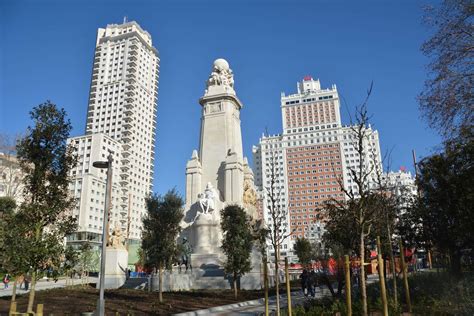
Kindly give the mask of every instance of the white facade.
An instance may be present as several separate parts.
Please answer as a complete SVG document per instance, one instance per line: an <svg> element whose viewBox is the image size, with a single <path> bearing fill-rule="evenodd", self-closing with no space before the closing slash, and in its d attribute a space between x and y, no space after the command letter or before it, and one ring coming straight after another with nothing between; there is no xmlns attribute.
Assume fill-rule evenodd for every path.
<svg viewBox="0 0 474 316"><path fill-rule="evenodd" d="M21 169L18 161L16 157L8 153L0 152L0 197L10 197L15 200L18 207L23 201L23 194L24 186L22 182L24 174Z"/></svg>
<svg viewBox="0 0 474 316"><path fill-rule="evenodd" d="M320 244L324 230L324 220L321 213L321 207L325 201L332 198L343 200L347 198L338 183L342 179L345 189L354 188L349 176L350 169L354 168L360 160L354 153L350 127L341 125L339 94L335 85L323 90L319 81L308 76L297 84L297 93L288 95L281 93L281 103L283 135L262 136L259 145L253 147L255 182L261 191L265 191L271 180L271 166L274 165L277 184L282 194L279 199L282 206L287 210L286 219L281 228L292 234L281 246L281 255L289 257L291 261L297 261L293 248L294 240L304 237ZM375 179L375 169L381 171L380 149L378 132L368 126L367 131L367 155L376 157L376 166L371 177ZM267 208L268 196L263 200L263 219L270 226L270 213ZM269 247L270 255L275 251Z"/></svg>
<svg viewBox="0 0 474 316"><path fill-rule="evenodd" d="M111 233L115 225L122 226L126 229L127 221L127 215L126 203L122 204L126 200L122 193L120 185L120 173L121 165L119 159L122 153L121 146L119 142L104 134L99 133L71 138L68 139L68 144L74 147L74 151L78 159L76 167L71 170L71 182L69 186L70 194L77 199L77 205L73 212L73 216L76 218L78 226L78 233L69 237L68 242L73 244L82 242L87 240L94 243L100 243L99 237L102 233L103 217L105 204L106 178L107 169L99 169L92 166L93 162L98 161L106 161L110 152L113 158L113 180L110 216L109 221L110 225L109 229Z"/></svg>
<svg viewBox="0 0 474 316"><path fill-rule="evenodd" d="M410 172L405 170L405 168L400 168L398 172L391 171L385 174L384 175L385 184L391 192L398 196L405 194L416 196L417 194L417 189L415 179Z"/></svg>
<svg viewBox="0 0 474 316"><path fill-rule="evenodd" d="M153 47L150 34L142 29L135 21L118 25L116 24L109 25L104 29L98 29L86 124L86 135L106 134L107 140L115 141L118 146L115 151L114 164L118 167L114 184L119 192L119 204L113 206L117 208L117 218L113 217L110 222L112 229L116 218L132 241L141 239L142 217L146 212L145 199L152 191L156 128L157 92L159 65L158 51ZM81 204L80 214L82 229L88 232L98 233L100 225L90 222L89 205ZM102 156L104 148L92 146L91 150L97 150L93 155ZM82 194L90 194L87 188L82 188ZM96 168L88 168L89 173ZM85 161L86 156L79 159ZM125 223L123 215L128 219ZM94 221L96 216L92 214Z"/></svg>
<svg viewBox="0 0 474 316"><path fill-rule="evenodd" d="M351 180L351 170L357 172L359 169L360 158L357 149L357 141L355 136L354 127L348 126L344 126L338 131L340 135L341 147L343 152L344 178L344 185L346 190L351 191L358 197L357 185ZM383 171L381 154L378 131L373 129L370 126L363 131L366 138L363 145L364 155L369 158L363 161L365 170L370 170L370 174L368 178L368 188L364 189L375 189L377 185L377 175L382 175Z"/></svg>

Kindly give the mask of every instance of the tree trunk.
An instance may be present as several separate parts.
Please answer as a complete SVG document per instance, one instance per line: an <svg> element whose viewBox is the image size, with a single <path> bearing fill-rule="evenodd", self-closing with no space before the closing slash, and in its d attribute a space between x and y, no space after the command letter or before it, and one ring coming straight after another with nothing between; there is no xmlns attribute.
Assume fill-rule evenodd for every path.
<svg viewBox="0 0 474 316"><path fill-rule="evenodd" d="M360 235L360 276L361 294L362 308L363 316L368 316L367 299L365 273L365 250L364 235L363 228Z"/></svg>
<svg viewBox="0 0 474 316"><path fill-rule="evenodd" d="M391 232L389 227L387 224L387 234L389 245L389 250L390 262L392 273L393 290L393 294L395 306L398 306L398 302L397 283L397 278L395 262L393 251L393 247L392 243Z"/></svg>
<svg viewBox="0 0 474 316"><path fill-rule="evenodd" d="M32 271L31 287L30 289L28 302L27 313L33 313L33 307L35 295L35 289L37 281L36 275L36 271L34 271L33 273Z"/></svg>
<svg viewBox="0 0 474 316"><path fill-rule="evenodd" d="M162 295L163 289L162 283L163 279L162 275L163 273L163 269L161 263L159 266L159 302L162 303L163 303L163 293Z"/></svg>
<svg viewBox="0 0 474 316"><path fill-rule="evenodd" d="M15 282L13 282L13 286L12 293L11 302L15 302L16 301L16 297L17 283L17 279L16 277Z"/></svg>
<svg viewBox="0 0 474 316"><path fill-rule="evenodd" d="M237 275L238 274L234 273L233 278L233 282L234 294L236 300L238 296L237 283Z"/></svg>
<svg viewBox="0 0 474 316"><path fill-rule="evenodd" d="M276 310L277 316L280 316L280 307L279 288L279 268L278 264L279 254L279 247L278 245L276 250L275 248L275 276L274 274L275 279L276 297Z"/></svg>

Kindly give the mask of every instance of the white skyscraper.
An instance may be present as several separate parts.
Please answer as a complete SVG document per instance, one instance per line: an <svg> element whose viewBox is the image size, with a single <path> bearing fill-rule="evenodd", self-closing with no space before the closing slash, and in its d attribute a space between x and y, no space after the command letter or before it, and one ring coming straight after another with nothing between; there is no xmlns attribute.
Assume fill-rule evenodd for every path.
<svg viewBox="0 0 474 316"><path fill-rule="evenodd" d="M71 143L76 146L79 157L79 163L73 175L75 179L71 185L71 191L81 200L76 211L79 225L78 234L70 237L69 241L98 240L101 233L103 206L105 190L105 171L94 170L91 163L96 160L106 160L108 153L112 154L114 161L114 188L112 196L112 206L110 224L110 231L116 226L120 226L131 241L141 239L142 217L146 211L145 198L152 190L154 159L159 61L157 49L152 46L151 35L145 31L135 22L128 22L123 24L114 24L98 29L89 100L85 136L70 139ZM94 182L100 185L95 187L87 185ZM87 179L93 177L94 181Z"/></svg>

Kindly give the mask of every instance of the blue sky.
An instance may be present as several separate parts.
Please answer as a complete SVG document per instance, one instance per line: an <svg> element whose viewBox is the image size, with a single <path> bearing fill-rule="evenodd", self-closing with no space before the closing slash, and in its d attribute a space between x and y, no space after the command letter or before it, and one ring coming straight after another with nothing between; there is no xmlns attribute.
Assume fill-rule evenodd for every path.
<svg viewBox="0 0 474 316"><path fill-rule="evenodd" d="M429 37L431 31L421 23L424 1L138 1L41 1L1 0L0 6L0 133L14 134L23 132L30 123L28 113L32 107L48 99L65 108L73 125L73 136L84 134L87 104L97 28L122 21L124 16L136 21L151 34L161 57L158 105L158 118L154 191L162 193L175 186L183 194L185 164L198 144L200 120L200 108L198 100L203 94L213 60L222 57L228 60L234 73L236 91L244 106L241 113L244 151L251 159L251 148L266 129L272 134L281 133L280 92L295 93L297 81L308 75L321 79L323 88L335 83L345 103L341 107L344 122L348 123L347 109L351 110L364 99L367 88L374 82L374 90L369 104L373 126L379 130L382 150L392 150L392 170L404 165L412 170L411 151L414 147L419 157L430 154L441 140L420 117L416 96L422 89L428 61L420 52L420 44Z"/></svg>

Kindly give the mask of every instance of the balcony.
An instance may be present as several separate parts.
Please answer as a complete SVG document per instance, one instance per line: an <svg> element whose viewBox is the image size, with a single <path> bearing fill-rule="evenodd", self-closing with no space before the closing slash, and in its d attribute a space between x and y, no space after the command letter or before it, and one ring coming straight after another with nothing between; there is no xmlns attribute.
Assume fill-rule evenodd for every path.
<svg viewBox="0 0 474 316"><path fill-rule="evenodd" d="M131 96L127 96L125 99L125 100L127 103L131 103L134 102L134 98Z"/></svg>
<svg viewBox="0 0 474 316"><path fill-rule="evenodd" d="M126 208L128 207L128 204L122 204L120 205L124 208L120 210L120 214L123 216L127 216L128 214L128 212Z"/></svg>
<svg viewBox="0 0 474 316"><path fill-rule="evenodd" d="M123 141L126 142L130 142L132 138L131 137L131 133L128 135L124 135L122 138Z"/></svg>
<svg viewBox="0 0 474 316"><path fill-rule="evenodd" d="M138 52L135 50L130 50L129 53L129 55L134 56L138 55Z"/></svg>
<svg viewBox="0 0 474 316"><path fill-rule="evenodd" d="M134 56L130 56L129 59L129 61L135 61L138 59Z"/></svg>
<svg viewBox="0 0 474 316"><path fill-rule="evenodd" d="M129 116L133 115L134 111L133 108L127 108L124 110L124 114L128 116Z"/></svg>
<svg viewBox="0 0 474 316"><path fill-rule="evenodd" d="M134 84L129 83L129 84L126 85L126 89L131 90L132 90L136 89L136 85Z"/></svg>
<svg viewBox="0 0 474 316"><path fill-rule="evenodd" d="M122 157L125 157L126 158L130 156L130 152L128 151L123 151L122 153ZM130 147L128 144L127 145Z"/></svg>
<svg viewBox="0 0 474 316"><path fill-rule="evenodd" d="M132 127L132 124L130 120L129 122L122 123L124 124L122 126L128 129Z"/></svg>
<svg viewBox="0 0 474 316"><path fill-rule="evenodd" d="M131 68L134 68L138 65L134 62L136 61L130 61L126 64Z"/></svg>
<svg viewBox="0 0 474 316"><path fill-rule="evenodd" d="M127 179L122 179L118 182L123 186L125 186L129 184L129 180Z"/></svg>
<svg viewBox="0 0 474 316"><path fill-rule="evenodd" d="M123 165L120 167L121 171L126 172L130 169L128 165Z"/></svg>
<svg viewBox="0 0 474 316"><path fill-rule="evenodd" d="M123 157L121 160L122 164L127 164L131 161L127 158Z"/></svg>

